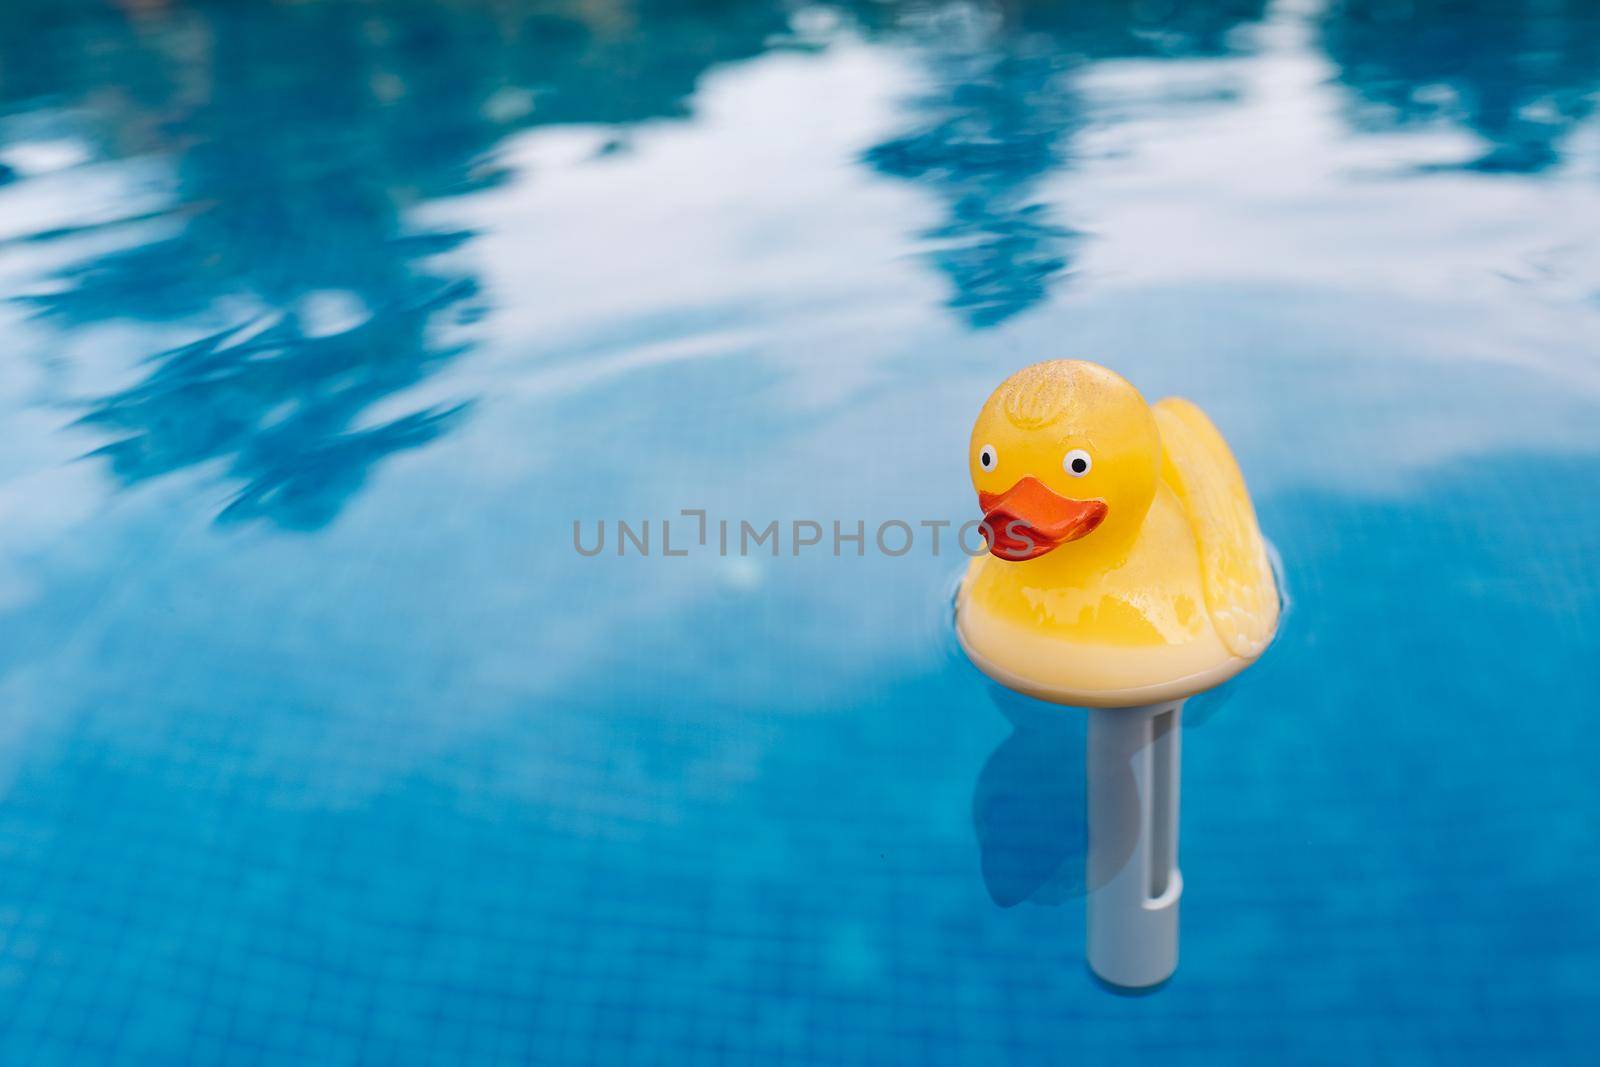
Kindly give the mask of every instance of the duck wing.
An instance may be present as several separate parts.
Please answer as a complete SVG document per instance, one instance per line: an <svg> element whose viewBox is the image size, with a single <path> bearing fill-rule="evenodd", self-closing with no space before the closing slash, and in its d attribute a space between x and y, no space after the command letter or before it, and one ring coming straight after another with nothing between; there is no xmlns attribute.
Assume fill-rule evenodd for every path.
<svg viewBox="0 0 1600 1067"><path fill-rule="evenodd" d="M1210 616L1223 643L1236 656L1253 659L1266 647L1277 627L1279 604L1276 582L1243 477L1229 447L1208 417L1195 404L1180 398L1167 398L1152 406L1163 444L1162 477L1180 497L1198 545L1204 591Z"/></svg>

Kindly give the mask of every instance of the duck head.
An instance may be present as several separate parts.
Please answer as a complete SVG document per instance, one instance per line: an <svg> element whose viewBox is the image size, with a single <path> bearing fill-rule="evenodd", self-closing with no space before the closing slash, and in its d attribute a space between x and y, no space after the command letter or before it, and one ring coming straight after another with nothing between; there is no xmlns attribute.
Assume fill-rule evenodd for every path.
<svg viewBox="0 0 1600 1067"><path fill-rule="evenodd" d="M972 430L969 463L992 555L1013 562L1032 560L1075 540L1109 546L1125 544L1136 536L1155 495L1161 460L1160 434L1149 407L1131 383L1098 364L1074 360L1056 360L1028 366L1003 382L987 400Z"/></svg>

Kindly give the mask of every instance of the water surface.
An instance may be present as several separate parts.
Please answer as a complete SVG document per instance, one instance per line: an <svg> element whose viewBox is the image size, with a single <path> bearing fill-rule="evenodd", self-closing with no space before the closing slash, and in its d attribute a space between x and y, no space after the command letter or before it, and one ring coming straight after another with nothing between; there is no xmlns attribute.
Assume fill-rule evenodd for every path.
<svg viewBox="0 0 1600 1067"><path fill-rule="evenodd" d="M0 11L0 773L0 1058L9 1063L949 1062L1571 1060L1600 1040L1600 923L1585 888L1600 878L1600 755L1592 741L1600 622L1600 127L1600 19L1591 3L866 3L820 6L708 1L205 4L23 0ZM983 396L1015 367L1060 355L1098 359L1146 391L1200 402L1233 442L1295 599L1286 632L1221 705L1194 708L1185 742L1183 964L1158 997L1124 1001L1094 986L1082 968L1080 719L1001 699L949 647L946 598L961 560L947 553L580 558L571 522L658 519L694 507L733 521L970 519L965 437Z"/></svg>

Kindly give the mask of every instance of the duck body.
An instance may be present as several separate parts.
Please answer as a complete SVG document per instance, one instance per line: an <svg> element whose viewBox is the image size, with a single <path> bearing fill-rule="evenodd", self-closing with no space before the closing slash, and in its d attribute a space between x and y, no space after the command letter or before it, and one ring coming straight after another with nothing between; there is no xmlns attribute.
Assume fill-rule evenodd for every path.
<svg viewBox="0 0 1600 1067"><path fill-rule="evenodd" d="M972 470L992 550L970 562L958 599L957 628L962 647L980 669L1008 687L1056 703L1108 707L1147 705L1188 696L1221 683L1255 661L1274 635L1279 614L1276 582L1242 477L1224 440L1197 406L1176 398L1148 406L1130 383L1096 364L1063 360L1035 365L1013 375L990 398L973 429Z"/></svg>

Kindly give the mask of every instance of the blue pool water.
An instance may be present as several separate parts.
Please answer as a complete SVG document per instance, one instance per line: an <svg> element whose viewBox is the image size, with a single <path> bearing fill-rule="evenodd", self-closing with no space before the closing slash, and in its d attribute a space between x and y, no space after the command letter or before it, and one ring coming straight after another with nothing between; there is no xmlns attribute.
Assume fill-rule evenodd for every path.
<svg viewBox="0 0 1600 1067"><path fill-rule="evenodd" d="M1600 1044L1600 654L1600 9L1582 0L1004 4L678 0L225 4L17 0L0 14L0 1062L8 1064L1577 1062ZM1081 963L1082 718L1000 698L952 650L947 605L959 555L805 552L675 555L580 557L571 526L706 512L711 523L970 519L965 436L982 397L1015 367L1083 355L1206 408L1231 439L1283 564L1294 607L1276 647L1219 700L1192 707L1184 747L1182 966L1158 995L1120 999L1093 984Z"/></svg>

